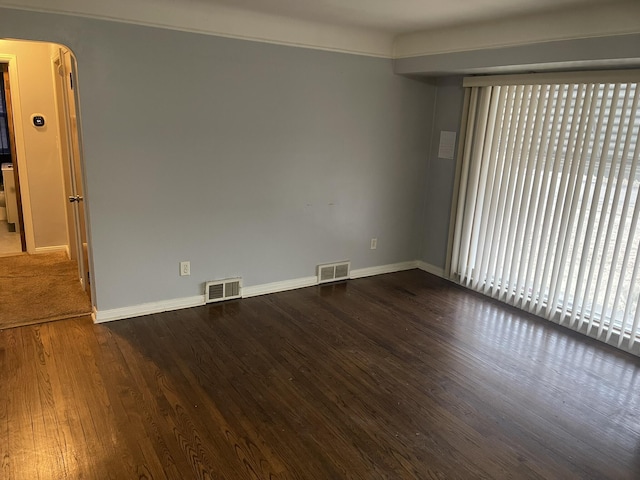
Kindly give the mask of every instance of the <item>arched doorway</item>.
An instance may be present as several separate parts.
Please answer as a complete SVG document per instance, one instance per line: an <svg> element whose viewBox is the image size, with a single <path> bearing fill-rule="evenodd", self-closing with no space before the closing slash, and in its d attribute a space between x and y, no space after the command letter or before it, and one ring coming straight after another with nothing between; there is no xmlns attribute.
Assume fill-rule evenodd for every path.
<svg viewBox="0 0 640 480"><path fill-rule="evenodd" d="M77 90L77 70L74 56L69 49L60 44L13 40L0 40L0 62L6 72L7 98L10 107L7 125L13 153L12 158L18 207L20 214L17 224L21 230L21 250L12 252L0 252L0 268L3 257L19 255L29 257L10 261L49 264L43 260L44 255L49 255L53 263L72 262L75 266L75 274L65 265L65 272L72 274L84 294L90 297L89 249L86 230L82 165L82 151ZM48 270L40 269L41 275L33 277L33 290L51 298L42 302L47 311L41 320L68 318L69 313L84 311L85 307L68 310L59 296L68 294L56 293L57 284L48 285L55 291L42 289ZM26 299L22 310L18 301L15 311L25 313L34 302ZM25 280L18 278L22 270L28 270L28 265L13 270L16 274L13 283ZM56 304L61 304L62 313L53 311ZM3 321L0 306L0 328Z"/></svg>

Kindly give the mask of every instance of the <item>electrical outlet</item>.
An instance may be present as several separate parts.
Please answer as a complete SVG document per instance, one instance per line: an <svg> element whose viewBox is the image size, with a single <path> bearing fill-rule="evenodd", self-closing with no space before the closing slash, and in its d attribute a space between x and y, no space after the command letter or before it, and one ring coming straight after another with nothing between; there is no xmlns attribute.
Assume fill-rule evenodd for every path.
<svg viewBox="0 0 640 480"><path fill-rule="evenodd" d="M370 249L374 250L377 249L377 238L372 238L370 244Z"/></svg>
<svg viewBox="0 0 640 480"><path fill-rule="evenodd" d="M182 261L184 262L180 262L180 276L189 276L190 274L190 262L188 261Z"/></svg>

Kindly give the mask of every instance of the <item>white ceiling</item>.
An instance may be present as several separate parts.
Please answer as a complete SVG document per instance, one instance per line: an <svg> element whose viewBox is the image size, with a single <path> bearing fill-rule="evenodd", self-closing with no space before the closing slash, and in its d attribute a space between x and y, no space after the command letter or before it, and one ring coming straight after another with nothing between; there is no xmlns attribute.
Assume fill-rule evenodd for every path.
<svg viewBox="0 0 640 480"><path fill-rule="evenodd" d="M546 12L551 10L609 2L613 0L181 0L186 9L189 4L198 3L223 6L281 16L343 26L378 30L395 35L439 27L519 15Z"/></svg>
<svg viewBox="0 0 640 480"><path fill-rule="evenodd" d="M542 41L619 33L640 32L640 19L629 13L629 5L640 5L639 0L0 0L0 6L30 10L61 13L275 43L385 57L398 57L495 46L526 41ZM615 9L618 15L608 15ZM616 9L613 5L627 5Z"/></svg>

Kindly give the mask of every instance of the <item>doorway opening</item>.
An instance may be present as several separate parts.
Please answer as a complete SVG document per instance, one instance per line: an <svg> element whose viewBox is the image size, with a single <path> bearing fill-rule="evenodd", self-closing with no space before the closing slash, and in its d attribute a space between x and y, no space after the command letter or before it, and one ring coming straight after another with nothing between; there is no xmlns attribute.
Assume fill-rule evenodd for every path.
<svg viewBox="0 0 640 480"><path fill-rule="evenodd" d="M88 242L82 162L82 148L79 115L77 69L74 55L66 46L52 43L17 40L0 40L0 66L2 73L2 100L0 104L0 155L3 167L2 195L0 199L0 283L5 281L5 290L21 282L34 282L25 291L40 291L48 271L41 270L42 274L29 281L25 272L28 264L57 265L68 261L72 268L63 268L71 277L71 281L87 300L85 306L70 310L85 315L91 313L90 250ZM44 301L41 322L66 317L68 309L57 313L51 311L53 302ZM2 240L3 216L6 216L7 232L13 234L12 245L5 247ZM52 299L67 295L57 291L58 285L54 281L47 293ZM25 255L34 261L17 261L15 257ZM13 278L2 271L3 266L14 265L5 269L13 272ZM3 323L3 310L0 304L0 327ZM38 318L31 318L25 323L37 323ZM24 298L25 311L30 301ZM38 311L29 317L39 317ZM69 287L70 282L59 282ZM20 310L20 302L14 308ZM67 297L79 298L76 294Z"/></svg>
<svg viewBox="0 0 640 480"><path fill-rule="evenodd" d="M16 163L15 142L12 119L13 120L9 77L7 64L0 64L0 194L0 255L15 254L26 251L26 245L23 225L19 187L18 172Z"/></svg>

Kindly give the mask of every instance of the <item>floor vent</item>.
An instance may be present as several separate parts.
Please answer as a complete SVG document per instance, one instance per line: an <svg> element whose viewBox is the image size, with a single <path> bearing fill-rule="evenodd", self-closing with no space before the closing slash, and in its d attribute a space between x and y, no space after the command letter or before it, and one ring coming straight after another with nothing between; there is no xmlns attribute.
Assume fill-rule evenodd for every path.
<svg viewBox="0 0 640 480"><path fill-rule="evenodd" d="M232 278L234 279L229 279L207 282L205 285L205 297L206 303L216 302L233 299L241 298L242 282L242 278Z"/></svg>
<svg viewBox="0 0 640 480"><path fill-rule="evenodd" d="M350 262L346 261L346 262L318 265L317 270L318 283L326 283L341 280L349 279L350 271Z"/></svg>

